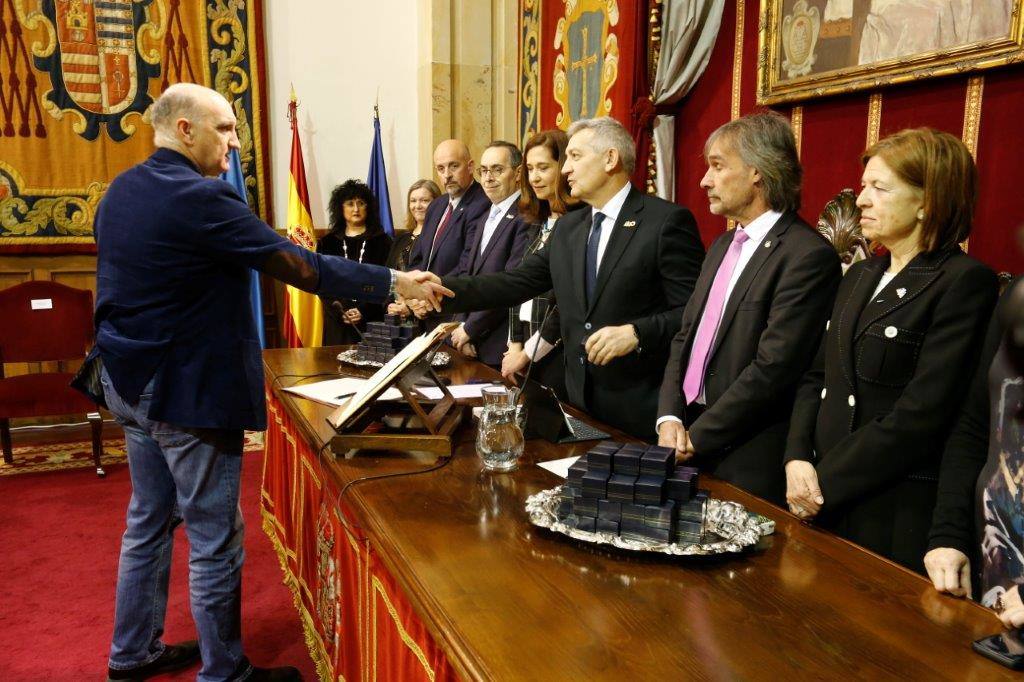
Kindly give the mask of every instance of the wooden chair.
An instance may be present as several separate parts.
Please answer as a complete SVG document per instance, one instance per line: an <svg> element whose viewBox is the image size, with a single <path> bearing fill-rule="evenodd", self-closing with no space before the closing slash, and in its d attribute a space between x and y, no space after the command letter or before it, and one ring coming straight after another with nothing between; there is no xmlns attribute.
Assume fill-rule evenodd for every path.
<svg viewBox="0 0 1024 682"><path fill-rule="evenodd" d="M64 370L64 361L83 359L93 339L93 309L91 292L48 281L31 281L0 291L0 415L0 443L5 463L13 464L10 425L10 418L34 417L85 413L91 426L92 452L97 475L105 476L101 463L102 447L101 443L102 419L95 404L68 384L74 375ZM5 377L4 363L49 362L58 362L57 372L45 372Z"/></svg>
<svg viewBox="0 0 1024 682"><path fill-rule="evenodd" d="M857 195L850 189L844 189L826 204L818 220L817 229L835 248L841 260L844 273L850 265L867 257L870 252L868 241L863 235L859 224L860 210L856 204Z"/></svg>

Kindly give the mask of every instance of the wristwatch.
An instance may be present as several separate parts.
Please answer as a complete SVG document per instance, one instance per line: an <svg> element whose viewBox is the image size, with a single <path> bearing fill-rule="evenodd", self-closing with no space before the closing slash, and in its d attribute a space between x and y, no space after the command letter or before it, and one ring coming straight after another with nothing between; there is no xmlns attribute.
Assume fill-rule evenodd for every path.
<svg viewBox="0 0 1024 682"><path fill-rule="evenodd" d="M393 269L389 269L390 280L389 293L389 298L394 299L396 298L396 294L397 272Z"/></svg>

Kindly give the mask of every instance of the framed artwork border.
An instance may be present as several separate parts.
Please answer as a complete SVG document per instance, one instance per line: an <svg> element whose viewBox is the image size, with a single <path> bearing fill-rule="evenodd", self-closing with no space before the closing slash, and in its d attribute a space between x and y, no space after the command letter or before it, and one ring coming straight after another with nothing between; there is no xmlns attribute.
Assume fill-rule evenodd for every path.
<svg viewBox="0 0 1024 682"><path fill-rule="evenodd" d="M815 26L810 16L817 14L817 8L808 8L805 0L796 0L794 10L799 6L808 11L794 21L795 11L788 17L782 16L784 0L760 0L757 105L772 105L867 90L873 90L890 85L956 74L973 72L1024 61L1024 0L1013 0L1007 37L959 45L946 49L912 54L893 59L846 67L821 73L808 73L785 79L780 78L782 61L788 57L784 44L784 25L790 29L789 41L800 40L803 54L812 54L821 29L820 22ZM798 25L803 32L794 36Z"/></svg>

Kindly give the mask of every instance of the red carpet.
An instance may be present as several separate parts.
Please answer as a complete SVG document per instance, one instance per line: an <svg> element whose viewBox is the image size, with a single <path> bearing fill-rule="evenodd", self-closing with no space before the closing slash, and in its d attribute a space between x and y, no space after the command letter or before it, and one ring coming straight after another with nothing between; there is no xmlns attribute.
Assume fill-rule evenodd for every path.
<svg viewBox="0 0 1024 682"><path fill-rule="evenodd" d="M112 626L117 560L130 488L127 465L108 466L106 479L99 479L90 468L0 477L0 553L3 575L0 581L0 632L4 638L0 652L0 681L9 682L104 680ZM251 453L244 463L241 502L246 526L243 580L243 639L246 653L257 666L296 665L308 681L317 680L290 592L284 585L277 557L262 530L258 504L262 469L262 453ZM173 642L196 637L188 605L187 565L188 545L181 527L176 536L164 641ZM197 666L176 675L157 678L163 680L194 680Z"/></svg>

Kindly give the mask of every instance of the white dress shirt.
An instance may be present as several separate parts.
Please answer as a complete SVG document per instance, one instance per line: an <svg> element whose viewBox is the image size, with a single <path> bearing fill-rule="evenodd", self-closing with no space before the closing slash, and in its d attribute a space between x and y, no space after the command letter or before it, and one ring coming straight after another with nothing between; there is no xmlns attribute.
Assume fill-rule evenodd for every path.
<svg viewBox="0 0 1024 682"><path fill-rule="evenodd" d="M771 229L782 216L779 212L769 210L750 222L748 226L736 228L743 229L749 237L741 246L741 251L728 284L725 300L723 302L723 309L727 305L735 286L747 265L758 248L763 248L768 233ZM662 423L670 420L682 423L681 419L674 415L663 415L656 421L656 429ZM703 383L700 395L694 401L699 404L706 404ZM703 313L692 338L696 338L700 331L700 326L705 324ZM716 325L715 334L712 339L712 347L714 347L714 339L719 331ZM721 325L721 316L716 324ZM684 374L687 365L683 364Z"/></svg>
<svg viewBox="0 0 1024 682"><path fill-rule="evenodd" d="M518 200L520 196L520 192L518 190L498 204L492 204L489 215L485 223L480 245L480 254L484 252L490 240L514 202Z"/></svg>
<svg viewBox="0 0 1024 682"><path fill-rule="evenodd" d="M628 181L602 208L592 207L591 220L591 232L593 228L593 217L599 212L605 216L601 224L601 232L598 243L597 264L597 272L600 273L600 267L616 221L632 186ZM524 345L524 351L536 361L542 358L556 346L541 338L538 330Z"/></svg>
<svg viewBox="0 0 1024 682"><path fill-rule="evenodd" d="M601 224L601 232L598 246L596 271L599 273L605 251L610 239L613 228L631 188L631 184L627 182L603 207L592 207L591 220L591 231L593 223L593 217L599 212L605 216Z"/></svg>

